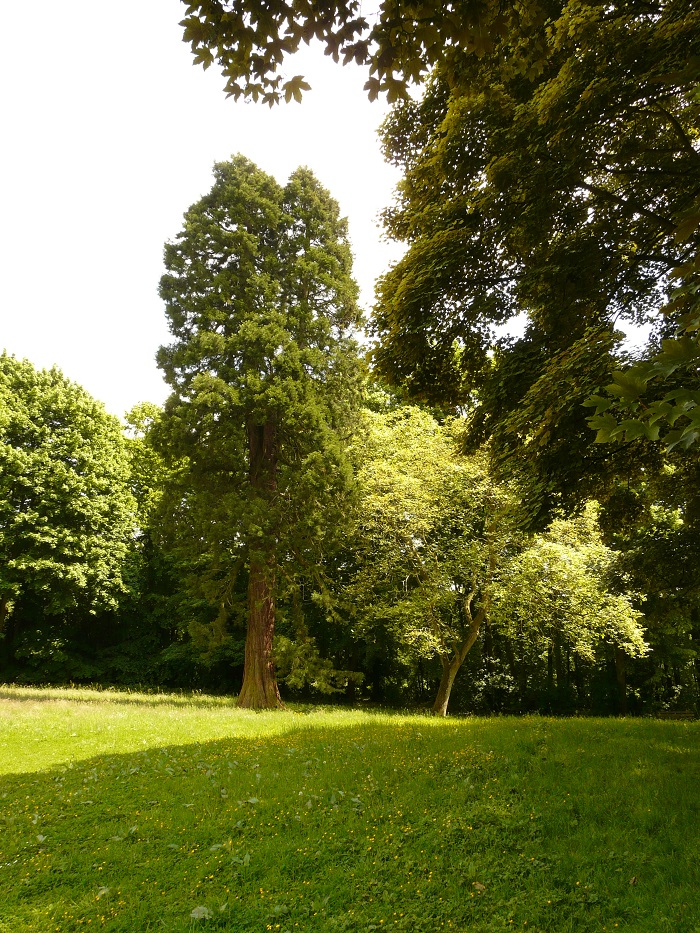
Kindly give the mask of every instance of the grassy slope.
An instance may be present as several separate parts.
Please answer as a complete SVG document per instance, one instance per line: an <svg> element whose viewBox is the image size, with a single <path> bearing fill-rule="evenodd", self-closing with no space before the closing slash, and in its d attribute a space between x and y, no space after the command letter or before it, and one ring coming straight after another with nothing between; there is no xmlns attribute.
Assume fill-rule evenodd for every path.
<svg viewBox="0 0 700 933"><path fill-rule="evenodd" d="M0 891L0 933L69 933L76 930L143 931L217 930L304 933L344 931L607 931L700 932L699 723L600 720L500 719L439 720L348 711L257 714L235 710L226 700L0 689Z"/></svg>

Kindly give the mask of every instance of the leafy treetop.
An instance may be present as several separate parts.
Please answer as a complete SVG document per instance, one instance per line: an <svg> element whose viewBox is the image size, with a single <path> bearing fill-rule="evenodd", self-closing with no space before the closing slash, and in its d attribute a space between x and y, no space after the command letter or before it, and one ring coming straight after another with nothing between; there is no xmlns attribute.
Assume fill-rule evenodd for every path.
<svg viewBox="0 0 700 933"><path fill-rule="evenodd" d="M700 13L687 14L686 4L663 2L651 14L637 4L549 4L550 19L538 31L546 54L531 74L520 73L518 33L506 34L491 54L463 59L458 87L441 64L421 101L408 101L396 109L383 129L386 155L405 172L395 202L384 218L390 235L409 244L405 256L379 283L375 329L380 345L376 360L385 374L418 396L440 396L462 403L487 372L493 326L526 312L546 355L561 349L591 326L612 325L620 316L638 322L662 306L671 273L691 261L700 243L700 153L698 143L700 112Z"/></svg>
<svg viewBox="0 0 700 933"><path fill-rule="evenodd" d="M489 54L463 57L457 83L448 67L438 66L422 98L396 106L383 131L386 154L404 173L394 203L384 216L389 234L408 245L403 258L380 280L373 323L376 365L383 375L415 398L473 410L474 442L492 437L498 453L519 468L532 465L529 481L539 479L542 518L551 515L558 491L579 499L596 493L595 485L582 488L581 475L589 468L599 477L610 470L610 453L593 449L582 403L619 368L617 322L645 323L666 306L670 326L692 323L698 275L695 257L700 246L700 14L671 0L652 6L633 3L552 3L537 35L546 53L531 71L522 71L517 32L505 34ZM696 367L697 339L688 330L684 342L663 345L667 358L656 362L682 377L681 359ZM523 315L527 323L523 338L500 339L495 329ZM686 396L676 405L687 414L678 424L689 441L695 428ZM640 456L627 445L614 452L629 466ZM674 278L682 291L665 306ZM677 414L668 398L662 411ZM615 423L613 412L602 412L606 422Z"/></svg>
<svg viewBox="0 0 700 933"><path fill-rule="evenodd" d="M2 353L0 357L0 634L5 624L19 623L25 613L55 616L113 608L124 587L122 573L134 530L135 504L128 485L129 466L121 424L79 386L65 378L58 369L36 371L30 363Z"/></svg>
<svg viewBox="0 0 700 933"><path fill-rule="evenodd" d="M461 56L471 53L481 56L492 50L504 32L515 30L525 39L548 17L546 0L531 0L526 4L488 0L452 0L446 3L435 0L385 0L373 16L365 17L359 0L275 0L262 4L254 0L183 0L188 7L183 23L185 40L191 45L196 61L206 68L217 61L225 77L227 95L248 97L271 105L282 100L300 99L309 86L300 74L285 80L278 72L285 58L298 50L302 41L319 40L333 60L369 66L370 76L365 87L371 100L383 92L390 102L406 97L409 84L419 84L437 62L447 63L456 79ZM542 53L535 38L522 59L529 61Z"/></svg>

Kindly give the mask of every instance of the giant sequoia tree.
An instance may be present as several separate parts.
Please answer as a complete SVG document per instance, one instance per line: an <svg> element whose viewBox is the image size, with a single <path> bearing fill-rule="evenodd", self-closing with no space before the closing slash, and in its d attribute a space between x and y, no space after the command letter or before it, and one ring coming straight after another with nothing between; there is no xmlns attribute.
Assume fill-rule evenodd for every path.
<svg viewBox="0 0 700 933"><path fill-rule="evenodd" d="M174 392L166 405L162 433L179 465L180 484L171 499L181 529L185 527L209 596L218 606L220 628L236 611L236 597L243 585L247 593L245 667L239 705L256 709L280 705L272 658L276 600L281 588L298 574L320 572L325 539L339 526L348 479L341 442L350 422L359 375L355 344L348 332L360 323L346 227L334 202L308 169L298 169L283 188L244 157L216 165L213 190L186 212L183 230L165 249L166 270L160 288L174 341L159 352L159 364Z"/></svg>

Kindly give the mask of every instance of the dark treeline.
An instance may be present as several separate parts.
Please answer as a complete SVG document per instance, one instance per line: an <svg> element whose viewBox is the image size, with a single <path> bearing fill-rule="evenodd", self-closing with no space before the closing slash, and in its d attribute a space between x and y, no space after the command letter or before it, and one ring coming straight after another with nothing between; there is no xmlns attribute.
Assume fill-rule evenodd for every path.
<svg viewBox="0 0 700 933"><path fill-rule="evenodd" d="M325 513L308 501L316 549L300 561L286 553L276 583L274 656L282 697L434 708L447 666L456 670L449 700L451 712L649 713L694 710L698 704L699 653L697 500L686 492L696 490L697 460L686 454L666 457L647 483L611 482L606 501L586 503L537 530L528 529L528 497L517 479L496 480L486 452L465 455L463 419L441 418L375 388L367 388L345 451L353 473L342 504ZM132 412L126 433L89 395L54 371L46 374L6 356L1 358L3 404L3 598L0 679L20 683L78 683L239 693L243 682L250 569L245 558L223 562L220 537L205 538L194 518L182 523L189 467L166 450L165 411L144 404ZM228 547L242 518L226 514Z"/></svg>

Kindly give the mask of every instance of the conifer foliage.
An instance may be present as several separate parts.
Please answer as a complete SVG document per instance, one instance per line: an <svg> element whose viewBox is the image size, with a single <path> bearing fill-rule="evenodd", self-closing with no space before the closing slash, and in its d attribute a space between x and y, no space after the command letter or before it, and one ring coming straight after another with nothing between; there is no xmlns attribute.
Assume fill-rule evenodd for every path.
<svg viewBox="0 0 700 933"><path fill-rule="evenodd" d="M244 677L238 704L254 709L280 706L272 655L276 602L281 590L295 581L302 568L320 569L332 530L340 527L349 481L342 443L350 427L359 378L358 358L351 331L361 323L346 227L336 204L307 168L295 171L284 188L241 155L216 166L213 190L187 211L182 231L165 249L166 272L160 286L174 342L159 352L159 363L172 390L162 425L164 445L179 462L180 484L169 498L189 552L196 554L200 580L217 609L219 633L237 613L247 620ZM245 607L239 606L241 590L246 589Z"/></svg>

